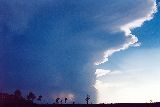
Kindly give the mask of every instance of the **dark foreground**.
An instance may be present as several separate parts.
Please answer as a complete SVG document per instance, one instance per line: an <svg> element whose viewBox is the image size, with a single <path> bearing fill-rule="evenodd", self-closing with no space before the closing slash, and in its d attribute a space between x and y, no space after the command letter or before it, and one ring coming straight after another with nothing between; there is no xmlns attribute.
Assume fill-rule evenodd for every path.
<svg viewBox="0 0 160 107"><path fill-rule="evenodd" d="M22 104L17 104L19 105L15 104L0 104L0 107L160 107L160 103L121 103L117 104L87 104L89 105L85 104L28 104L30 105Z"/></svg>

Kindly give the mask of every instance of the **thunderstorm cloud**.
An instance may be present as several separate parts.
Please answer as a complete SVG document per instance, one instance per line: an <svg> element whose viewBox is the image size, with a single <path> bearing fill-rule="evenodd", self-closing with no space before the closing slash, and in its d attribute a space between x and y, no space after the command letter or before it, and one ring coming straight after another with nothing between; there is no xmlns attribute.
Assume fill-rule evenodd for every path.
<svg viewBox="0 0 160 107"><path fill-rule="evenodd" d="M96 84L96 77L95 73L98 68L98 65L107 61L109 56L110 56L115 52L126 49L130 46L139 46L138 38L131 33L131 29L141 26L145 21L152 19L153 15L156 11L156 4L154 0L0 0L0 89L13 92L16 88L20 89L24 92L32 91L38 94L41 94L49 98L49 101L53 101L53 98L69 96L71 100L74 100L78 102L85 102L84 98L88 93L91 97L94 104L97 100L97 96L95 82ZM106 75L106 71L101 69L101 71L97 73L97 77ZM101 84L103 83L99 80L97 80Z"/></svg>

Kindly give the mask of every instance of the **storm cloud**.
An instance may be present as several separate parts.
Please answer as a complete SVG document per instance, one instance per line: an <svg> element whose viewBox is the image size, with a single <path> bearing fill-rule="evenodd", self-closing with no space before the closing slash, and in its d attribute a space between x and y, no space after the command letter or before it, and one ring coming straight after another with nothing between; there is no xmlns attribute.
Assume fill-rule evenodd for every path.
<svg viewBox="0 0 160 107"><path fill-rule="evenodd" d="M0 78L0 86L2 90L13 91L18 88L25 92L32 91L50 98L47 100L53 101L53 98L60 96L71 96L72 99L78 102L85 102L84 98L88 93L93 98L91 99L95 104L96 100L96 90L94 86L96 81L96 77L95 73L98 66L94 66L108 61L106 59L112 54L117 51L123 50L139 42L136 36L132 35L130 29L141 26L143 22L152 18L152 14L157 11L155 1L151 0L99 0L47 0L5 0L0 0Z"/></svg>

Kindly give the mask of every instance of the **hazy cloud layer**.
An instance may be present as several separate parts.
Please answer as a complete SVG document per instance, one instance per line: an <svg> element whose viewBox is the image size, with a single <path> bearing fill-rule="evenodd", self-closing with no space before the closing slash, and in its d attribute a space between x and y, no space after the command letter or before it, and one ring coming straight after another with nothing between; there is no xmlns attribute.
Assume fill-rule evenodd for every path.
<svg viewBox="0 0 160 107"><path fill-rule="evenodd" d="M151 98L154 102L158 102L159 100L160 92L158 91L160 88L159 82L160 80L159 78L160 74L159 69L159 65L160 55L159 57L160 47L155 47L157 48L138 49L130 52L122 58L120 58L121 63L116 63L119 68L120 71L112 71L106 75L100 78L96 82L96 86L102 91L99 91L98 100L101 101L108 103L112 103L117 102L115 103L122 102L141 102L139 103L145 102L149 102Z"/></svg>

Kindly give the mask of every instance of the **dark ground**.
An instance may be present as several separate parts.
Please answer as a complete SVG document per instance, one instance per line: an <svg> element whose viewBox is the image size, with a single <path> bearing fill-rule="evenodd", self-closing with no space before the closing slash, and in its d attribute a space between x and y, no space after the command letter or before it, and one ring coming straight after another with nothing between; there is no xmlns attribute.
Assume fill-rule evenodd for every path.
<svg viewBox="0 0 160 107"><path fill-rule="evenodd" d="M89 105L85 104L42 104L40 105L36 104L28 105L20 104L22 105L10 104L0 104L0 107L160 107L160 103L120 103L118 104L87 104Z"/></svg>

